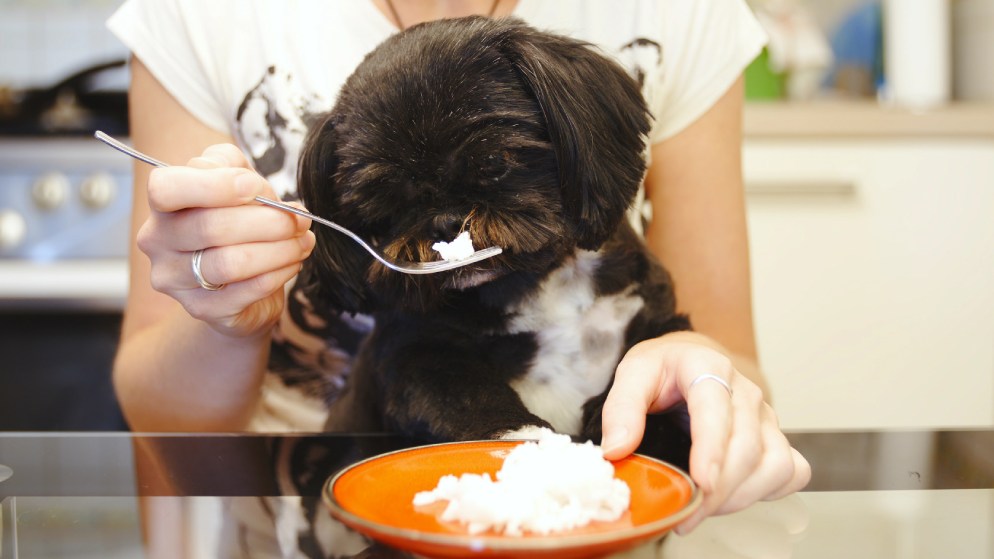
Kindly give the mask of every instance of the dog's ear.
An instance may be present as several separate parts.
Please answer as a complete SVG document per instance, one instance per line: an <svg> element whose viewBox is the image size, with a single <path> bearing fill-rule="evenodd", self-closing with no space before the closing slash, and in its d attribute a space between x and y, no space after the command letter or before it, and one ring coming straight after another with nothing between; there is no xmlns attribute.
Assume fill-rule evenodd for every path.
<svg viewBox="0 0 994 559"><path fill-rule="evenodd" d="M369 296L366 278L372 259L363 249L343 234L323 225L314 223L312 227L316 237L316 245L311 255L304 263L297 280L316 306L354 313L365 312ZM316 120L309 130L298 161L297 180L298 193L302 202L311 213L335 221L336 217L337 181L339 163L337 122L333 113L326 113Z"/></svg>
<svg viewBox="0 0 994 559"><path fill-rule="evenodd" d="M594 50L591 45L566 37L537 32L523 25L510 30L501 42L505 56L510 60L541 106L558 161L558 170L567 212L578 234L579 247L589 249L597 248L610 236L632 203L645 174L645 139L649 129L649 113L637 84L619 64Z"/></svg>

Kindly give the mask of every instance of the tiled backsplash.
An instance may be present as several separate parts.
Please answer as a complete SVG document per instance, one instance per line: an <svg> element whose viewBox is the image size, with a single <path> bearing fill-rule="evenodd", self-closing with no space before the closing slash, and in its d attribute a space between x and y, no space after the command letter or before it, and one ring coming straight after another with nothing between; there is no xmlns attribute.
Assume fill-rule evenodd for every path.
<svg viewBox="0 0 994 559"><path fill-rule="evenodd" d="M98 63L127 57L129 51L105 28L105 21L120 4L119 0L0 0L0 85L20 88L50 85L72 73Z"/></svg>

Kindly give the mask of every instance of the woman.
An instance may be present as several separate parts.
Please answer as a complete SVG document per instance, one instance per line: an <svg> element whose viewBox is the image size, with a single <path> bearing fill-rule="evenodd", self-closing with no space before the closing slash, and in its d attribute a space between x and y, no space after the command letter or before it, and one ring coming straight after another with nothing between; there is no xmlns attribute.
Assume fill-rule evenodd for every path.
<svg viewBox="0 0 994 559"><path fill-rule="evenodd" d="M114 381L130 427L144 431L316 430L347 371L349 357L368 325L345 317L316 316L291 281L315 243L307 221L250 202L255 195L293 199L296 156L310 116L330 108L339 87L365 53L393 32L423 21L476 14L519 17L539 28L562 32L593 43L623 63L639 81L655 117L642 217L647 242L674 275L680 309L692 316L697 331L670 334L635 346L623 359L604 409L604 447L609 459L632 453L642 436L645 416L686 400L691 419L691 475L705 493L702 508L679 528L688 531L708 515L738 510L758 500L777 498L802 488L811 476L807 462L787 443L764 396L765 384L757 365L751 311L748 253L740 161L743 90L741 72L763 46L764 36L742 0L601 2L597 1L478 0L448 1L359 0L350 2L129 2L111 19L110 26L133 51L131 99L132 139L136 148L177 166L155 170L136 165L131 284ZM201 249L200 281L193 275L190 258Z"/></svg>

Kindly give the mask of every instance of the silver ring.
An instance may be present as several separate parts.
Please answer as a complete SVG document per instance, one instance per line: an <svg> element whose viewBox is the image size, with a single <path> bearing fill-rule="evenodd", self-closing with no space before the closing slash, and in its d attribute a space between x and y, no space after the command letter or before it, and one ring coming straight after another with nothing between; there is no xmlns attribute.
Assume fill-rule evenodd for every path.
<svg viewBox="0 0 994 559"><path fill-rule="evenodd" d="M727 381L717 375L711 374L702 374L693 380L688 388L688 392L697 384L705 380L711 380L716 382L722 386L728 392L729 396L733 396L733 390Z"/></svg>
<svg viewBox="0 0 994 559"><path fill-rule="evenodd" d="M226 284L214 284L207 281L204 277L201 268L201 260L205 249L201 249L193 252L191 267L196 280L203 289L210 291L216 291L222 289Z"/></svg>

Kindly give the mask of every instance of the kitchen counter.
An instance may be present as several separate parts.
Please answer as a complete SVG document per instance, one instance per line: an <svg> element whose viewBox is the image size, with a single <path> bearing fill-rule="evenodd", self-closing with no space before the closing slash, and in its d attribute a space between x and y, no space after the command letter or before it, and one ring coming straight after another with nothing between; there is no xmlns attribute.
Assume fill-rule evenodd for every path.
<svg viewBox="0 0 994 559"><path fill-rule="evenodd" d="M744 134L747 141L776 138L851 139L882 138L974 138L994 140L994 103L957 103L926 110L915 110L884 106L872 101L843 101L769 102L751 101L746 104L744 112Z"/></svg>
<svg viewBox="0 0 994 559"><path fill-rule="evenodd" d="M127 293L129 276L127 260L122 259L96 259L92 260L73 260L54 262L38 262L14 260L0 260L0 310L26 308L45 310L50 308L120 311L123 307Z"/></svg>
<svg viewBox="0 0 994 559"><path fill-rule="evenodd" d="M300 546L300 553L314 552L314 545L358 557L405 557L387 547L355 539L332 521L319 502L320 488L333 471L364 458L411 444L390 435L146 435L95 433L0 433L0 464L8 465L8 480L0 467L0 557L142 557L142 517L150 556L215 557L221 541L250 547L254 556L269 556L266 546ZM621 555L625 557L697 557L715 559L729 557L859 558L947 557L987 559L994 554L994 430L790 432L792 443L812 461L813 479L806 491L776 502L758 504L736 514L710 519L688 536L671 536ZM298 538L272 516L293 509L316 520L315 539ZM229 540L225 521L247 513L258 523Z"/></svg>

